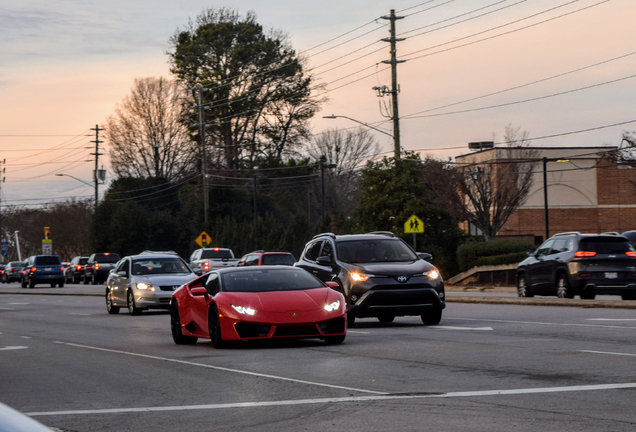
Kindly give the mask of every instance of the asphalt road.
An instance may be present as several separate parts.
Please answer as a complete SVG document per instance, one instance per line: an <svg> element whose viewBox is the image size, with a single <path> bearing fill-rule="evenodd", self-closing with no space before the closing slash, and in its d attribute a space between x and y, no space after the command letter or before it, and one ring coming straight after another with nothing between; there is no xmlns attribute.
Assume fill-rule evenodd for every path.
<svg viewBox="0 0 636 432"><path fill-rule="evenodd" d="M192 431L223 430L250 431L464 431L601 431L633 431L636 425L636 380L634 376L636 319L634 310L449 303L440 326L424 327L417 318L399 318L391 325L382 325L373 319L359 320L342 345L328 346L317 340L301 340L270 343L242 343L225 350L215 350L205 339L193 346L175 346L171 339L167 312L144 312L141 316L107 315L102 297L26 295L0 295L0 401L49 426L70 431Z"/></svg>

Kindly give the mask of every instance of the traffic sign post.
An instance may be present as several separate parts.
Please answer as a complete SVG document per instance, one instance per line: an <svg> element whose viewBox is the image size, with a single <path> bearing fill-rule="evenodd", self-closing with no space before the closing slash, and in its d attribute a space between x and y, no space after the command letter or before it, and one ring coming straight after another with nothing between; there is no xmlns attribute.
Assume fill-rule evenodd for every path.
<svg viewBox="0 0 636 432"><path fill-rule="evenodd" d="M420 233L424 233L424 222L419 218L415 215L413 215L404 223L404 232L408 234L409 233L413 233L413 246L414 250L417 250L416 243L416 234Z"/></svg>
<svg viewBox="0 0 636 432"><path fill-rule="evenodd" d="M42 254L45 255L51 255L53 254L52 249L52 240L50 239L43 239L42 242Z"/></svg>
<svg viewBox="0 0 636 432"><path fill-rule="evenodd" d="M211 239L209 235L204 231L199 235L195 241L198 245L202 248L208 247L211 243Z"/></svg>
<svg viewBox="0 0 636 432"><path fill-rule="evenodd" d="M1 248L2 262L4 262L6 257L8 256L8 241L2 241L1 244Z"/></svg>

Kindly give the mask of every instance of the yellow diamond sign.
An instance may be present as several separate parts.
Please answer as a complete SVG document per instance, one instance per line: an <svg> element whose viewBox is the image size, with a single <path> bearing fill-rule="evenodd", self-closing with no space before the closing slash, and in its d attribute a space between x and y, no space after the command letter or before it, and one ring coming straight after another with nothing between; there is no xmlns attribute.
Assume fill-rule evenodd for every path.
<svg viewBox="0 0 636 432"><path fill-rule="evenodd" d="M404 223L404 232L408 234L409 233L424 233L424 222L415 215L413 215Z"/></svg>
<svg viewBox="0 0 636 432"><path fill-rule="evenodd" d="M208 247L211 243L211 239L209 235L205 232L202 232L197 238L195 241L198 245L202 248Z"/></svg>

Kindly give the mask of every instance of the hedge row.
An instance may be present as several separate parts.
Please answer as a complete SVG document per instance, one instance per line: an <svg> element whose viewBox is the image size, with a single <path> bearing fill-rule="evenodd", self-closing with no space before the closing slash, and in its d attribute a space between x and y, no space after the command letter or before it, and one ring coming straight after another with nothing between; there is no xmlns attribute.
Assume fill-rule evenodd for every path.
<svg viewBox="0 0 636 432"><path fill-rule="evenodd" d="M508 240L499 240L492 242L471 242L460 245L457 251L459 265L462 272L478 265L491 265L508 264L521 261L526 257L527 252L534 250L535 246L531 244Z"/></svg>

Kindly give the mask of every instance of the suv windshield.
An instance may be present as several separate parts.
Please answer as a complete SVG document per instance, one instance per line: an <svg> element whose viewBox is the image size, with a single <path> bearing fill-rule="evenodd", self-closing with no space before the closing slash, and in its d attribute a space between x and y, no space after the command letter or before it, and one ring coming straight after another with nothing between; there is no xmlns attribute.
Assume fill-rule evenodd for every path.
<svg viewBox="0 0 636 432"><path fill-rule="evenodd" d="M207 249L202 251L201 259L205 259L210 258L215 259L213 258L222 259L232 259L233 257L229 250L221 250Z"/></svg>
<svg viewBox="0 0 636 432"><path fill-rule="evenodd" d="M580 240L579 250L584 251L591 251L600 254L623 253L627 251L633 250L631 244L626 240L621 240L610 237L593 237Z"/></svg>
<svg viewBox="0 0 636 432"><path fill-rule="evenodd" d="M35 258L34 266L35 265L57 265L61 264L60 258L57 256L52 255L54 256L40 256Z"/></svg>
<svg viewBox="0 0 636 432"><path fill-rule="evenodd" d="M290 265L290 266L294 265L295 261L294 257L289 254L264 254L261 261L263 265Z"/></svg>
<svg viewBox="0 0 636 432"><path fill-rule="evenodd" d="M374 239L370 240L363 240L341 241L337 243L337 248L338 258L342 261L348 263L394 262L405 262L416 261L418 258L414 252L399 239Z"/></svg>
<svg viewBox="0 0 636 432"><path fill-rule="evenodd" d="M267 269L268 270L237 271L223 274L222 276L224 291L231 292L256 292L289 291L302 290L318 288L324 288L323 284L313 276L304 270L298 269L289 270Z"/></svg>
<svg viewBox="0 0 636 432"><path fill-rule="evenodd" d="M138 275L162 274L191 273L190 269L178 258L143 258L139 259L133 260L132 265L132 275Z"/></svg>
<svg viewBox="0 0 636 432"><path fill-rule="evenodd" d="M110 253L102 253L98 254L95 254L93 258L94 263L95 262L104 263L114 263L119 262L120 258L118 254Z"/></svg>

